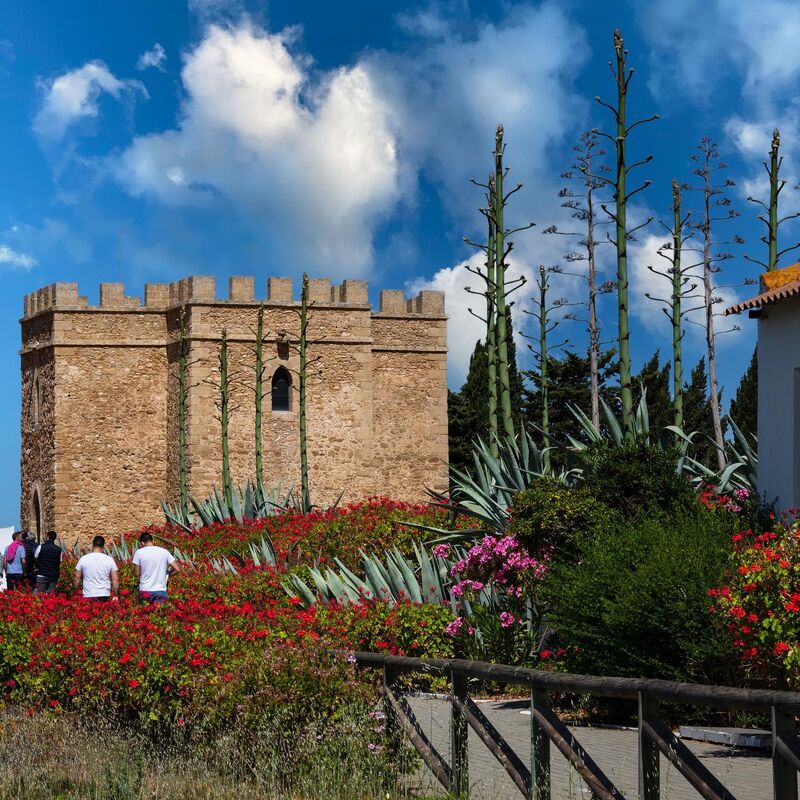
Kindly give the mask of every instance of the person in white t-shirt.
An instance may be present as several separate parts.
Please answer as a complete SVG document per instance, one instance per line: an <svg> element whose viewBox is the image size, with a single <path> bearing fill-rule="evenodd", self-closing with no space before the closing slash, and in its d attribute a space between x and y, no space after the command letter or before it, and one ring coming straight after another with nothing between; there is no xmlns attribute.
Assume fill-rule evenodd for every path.
<svg viewBox="0 0 800 800"><path fill-rule="evenodd" d="M83 597L89 599L100 602L110 601L117 602L119 595L119 578L116 564L110 556L104 553L105 539L101 536L94 536L91 552L81 557L76 566L73 584L76 591L83 586Z"/></svg>
<svg viewBox="0 0 800 800"><path fill-rule="evenodd" d="M139 547L135 553L132 561L136 575L139 580L139 595L141 599L151 603L164 603L167 598L167 582L169 576L180 571L179 566L175 558L168 550L154 544L153 536L146 532L139 536Z"/></svg>

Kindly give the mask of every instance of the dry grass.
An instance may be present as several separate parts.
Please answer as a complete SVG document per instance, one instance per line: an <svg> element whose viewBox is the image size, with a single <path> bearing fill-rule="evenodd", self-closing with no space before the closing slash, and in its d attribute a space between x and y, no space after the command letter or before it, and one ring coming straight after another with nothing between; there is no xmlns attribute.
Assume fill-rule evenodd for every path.
<svg viewBox="0 0 800 800"><path fill-rule="evenodd" d="M366 749L363 735L354 728L352 738L346 732L327 738L309 734L293 736L291 731L245 736L234 731L199 745L154 743L109 729L87 730L80 721L66 716L38 715L34 717L7 715L0 722L0 800L222 800L372 800L384 800L387 796L380 759Z"/></svg>

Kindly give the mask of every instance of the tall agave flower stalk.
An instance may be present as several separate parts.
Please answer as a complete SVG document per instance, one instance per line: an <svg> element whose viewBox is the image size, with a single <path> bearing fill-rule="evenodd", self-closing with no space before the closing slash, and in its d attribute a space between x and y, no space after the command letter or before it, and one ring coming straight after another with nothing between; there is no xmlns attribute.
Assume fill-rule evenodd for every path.
<svg viewBox="0 0 800 800"><path fill-rule="evenodd" d="M671 237L671 242L665 244L656 252L670 263L668 269L662 272L651 266L647 266L650 271L665 278L670 283L671 291L668 299L646 294L649 299L662 303L664 313L670 320L672 331L673 359L673 399L674 425L681 430L683 426L683 372L682 359L683 319L686 314L698 308L684 309L683 301L688 297L696 297L692 293L697 287L697 283L691 283L690 267L682 266L681 258L685 239L684 232L691 214L682 215L681 206L681 189L677 180L672 181L672 220L671 224L660 221Z"/></svg>
<svg viewBox="0 0 800 800"><path fill-rule="evenodd" d="M571 209L573 218L585 225L584 230L561 231L555 224L546 228L542 233L563 235L577 240L578 248L566 254L564 258L567 262L587 262L587 271L565 272L586 282L587 293L585 302L575 304L585 306L587 311L586 323L589 341L590 393L591 414L592 422L596 427L600 427L600 375L601 327L597 311L597 297L613 290L614 282L606 280L599 282L602 272L597 268L596 252L597 246L606 242L597 236L597 207L600 203L597 193L612 184L607 174L611 169L601 161L607 152L599 146L597 131L583 131L578 144L573 149L575 155L572 167L560 176L565 179L579 182L582 188L580 196L568 186L563 187L559 192L563 208Z"/></svg>
<svg viewBox="0 0 800 800"><path fill-rule="evenodd" d="M727 240L719 240L715 235L719 223L740 216L731 206L731 201L726 195L726 190L735 185L734 180L718 178L727 167L721 159L717 144L708 137L703 137L691 158L696 165L693 174L700 180L695 184L684 184L685 189L698 192L702 198L702 204L695 220L688 226L698 232L703 244L692 250L699 255L699 262L692 267L699 267L701 284L700 297L704 320L701 324L705 338L708 361L709 392L718 469L723 469L726 460L719 387L717 377L716 340L719 335L738 329L736 325L720 331L716 319L720 314L714 309L721 301L716 291L723 262L734 257L732 253L716 251L720 245L741 244L744 240L737 234Z"/></svg>
<svg viewBox="0 0 800 800"><path fill-rule="evenodd" d="M682 296L684 287L681 269L682 231L684 223L681 214L681 199L680 188L677 180L673 180L672 186L673 194L673 256L671 270L672 283L671 308L673 355L673 398L674 420L675 427L683 429L683 381L682 358Z"/></svg>
<svg viewBox="0 0 800 800"><path fill-rule="evenodd" d="M185 309L183 305L179 310L179 347L178 378L178 455L180 504L181 512L188 517L189 502L188 494L186 438L187 375L188 369L188 361L185 320Z"/></svg>
<svg viewBox="0 0 800 800"><path fill-rule="evenodd" d="M649 155L629 166L627 162L627 142L629 133L638 125L658 119L658 114L627 125L627 93L634 70L627 67L627 54L621 33L617 28L614 32L614 44L616 59L616 67L612 66L617 88L617 101L615 107L596 98L598 102L612 112L615 122L615 135L601 134L614 143L616 157L616 175L614 183L614 212L602 206L615 224L615 236L613 240L617 256L617 296L619 367L620 393L625 441L634 440L633 401L632 395L628 290L629 286L627 255L627 242L634 232L648 224L652 217L632 229L628 229L627 204L631 197L651 184L649 179L633 191L627 191L628 174L634 169L653 160Z"/></svg>
<svg viewBox="0 0 800 800"><path fill-rule="evenodd" d="M307 510L311 507L309 484L309 477L307 447L306 412L307 358L307 334L309 322L308 314L309 300L309 285L308 276L304 272L302 284L301 299L299 348L299 378L298 382L299 396L299 433L300 455L301 485L301 493L303 508Z"/></svg>
<svg viewBox="0 0 800 800"><path fill-rule="evenodd" d="M496 247L494 222L492 214L487 214L488 230L488 242L486 268L487 272L486 289L486 349L488 366L487 370L488 380L488 403L490 442L490 447L493 454L498 456L498 434L499 430L498 419L497 345L496 336L497 328L495 290L495 275L496 271L495 256ZM493 192L494 184L494 176L489 177L490 197Z"/></svg>
<svg viewBox="0 0 800 800"><path fill-rule="evenodd" d="M493 153L494 170L486 184L471 181L486 190L487 207L480 209L488 224L488 239L486 243L476 243L465 237L464 242L481 250L487 256L484 267L476 268L467 263L466 269L479 277L485 286L480 292L467 287L466 292L484 297L486 305L486 319L468 308L469 312L486 323L486 348L488 364L488 402L490 445L493 455L498 456L500 436L513 440L515 431L512 410L509 359L508 328L509 307L508 296L525 284L524 276L511 280L507 279L508 257L513 245L509 237L517 232L533 227L533 223L511 230L505 228L504 213L509 197L521 188L522 183L506 194L503 187L507 169L503 164L503 126L497 128Z"/></svg>
<svg viewBox="0 0 800 800"><path fill-rule="evenodd" d="M539 365L539 386L541 402L541 430L543 438L542 457L545 471L549 472L550 466L549 392L548 359L550 350L564 346L565 340L553 346L549 340L550 335L558 326L560 320L554 320L551 316L551 311L575 304L562 297L550 302L548 298L550 287L550 274L561 270L555 267L547 268L540 264L536 283L539 295L533 300L532 310L523 309L524 312L534 318L538 326L536 345L529 345ZM574 315L566 314L560 319L575 319Z"/></svg>
<svg viewBox="0 0 800 800"><path fill-rule="evenodd" d="M783 158L780 154L780 130L774 129L769 156L769 163L764 162L764 167L769 177L770 190L768 203L750 196L747 200L762 207L767 215L759 214L758 219L766 225L767 231L765 236L760 237L761 241L767 244L767 262L762 261L749 255L745 255L746 259L755 263L767 271L772 271L778 268L780 257L800 247L800 241L780 251L778 240L780 226L785 222L800 216L800 212L792 213L781 218L779 214L779 201L781 193L786 184L786 180L779 179Z"/></svg>
<svg viewBox="0 0 800 800"><path fill-rule="evenodd" d="M505 232L504 213L505 201L503 184L504 178L503 155L503 126L499 125L496 132L494 157L495 165L495 188L493 202L495 233L495 292L497 347L497 367L503 432L507 438L514 438L514 426L511 401L508 353L507 307L505 274L507 268L505 242Z"/></svg>
<svg viewBox="0 0 800 800"><path fill-rule="evenodd" d="M256 334L255 357L255 423L254 421L256 485L261 485L263 480L262 431L263 391L264 364L263 355L264 329L264 307L261 303L258 310Z"/></svg>
<svg viewBox="0 0 800 800"><path fill-rule="evenodd" d="M223 328L220 345L219 358L220 382L219 381L222 462L222 486L224 499L229 506L233 504L233 487L230 468L229 437L229 426L231 409L230 402L230 388L229 375L227 331Z"/></svg>

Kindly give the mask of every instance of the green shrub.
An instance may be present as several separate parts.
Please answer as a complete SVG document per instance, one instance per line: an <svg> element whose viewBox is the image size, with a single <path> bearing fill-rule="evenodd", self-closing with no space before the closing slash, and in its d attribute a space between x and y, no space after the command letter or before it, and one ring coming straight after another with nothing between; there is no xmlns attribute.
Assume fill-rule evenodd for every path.
<svg viewBox="0 0 800 800"><path fill-rule="evenodd" d="M583 453L585 482L584 487L587 492L609 507L629 516L662 512L672 514L690 509L696 504L695 491L688 480L678 473L677 466L679 455L678 450L650 447L644 439L637 442L614 446L604 442L594 444Z"/></svg>
<svg viewBox="0 0 800 800"><path fill-rule="evenodd" d="M570 671L592 674L644 677L701 682L728 682L735 662L727 636L708 623L708 589L724 579L730 536L736 521L726 512L699 510L667 520L662 516L621 521L602 537L586 536L581 542L580 562L553 565L544 588L552 610L548 620L555 633L556 644L567 649L566 666Z"/></svg>
<svg viewBox="0 0 800 800"><path fill-rule="evenodd" d="M554 548L556 558L573 558L577 538L601 533L610 526L613 515L609 508L584 489L569 488L552 478L543 477L534 480L528 489L514 495L511 507L511 519L507 531L513 535L533 554L545 549Z"/></svg>

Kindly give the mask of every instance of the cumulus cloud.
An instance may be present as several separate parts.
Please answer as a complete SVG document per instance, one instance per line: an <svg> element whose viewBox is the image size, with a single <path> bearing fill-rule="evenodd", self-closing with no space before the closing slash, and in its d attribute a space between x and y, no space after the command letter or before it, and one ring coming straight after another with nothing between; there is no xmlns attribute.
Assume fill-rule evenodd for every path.
<svg viewBox="0 0 800 800"><path fill-rule="evenodd" d="M15 251L10 247L0 243L0 265L2 265L19 268L26 270L32 269L37 263L36 259L27 254Z"/></svg>
<svg viewBox="0 0 800 800"><path fill-rule="evenodd" d="M733 74L743 76L743 92L750 100L760 103L768 102L777 93L794 84L800 71L800 52L796 46L800 33L800 6L790 0L762 0L756 4L736 0L671 0L667 3L638 3L636 10L644 33L650 44L652 85L658 92L666 89L681 90L693 97L711 97L719 81Z"/></svg>
<svg viewBox="0 0 800 800"><path fill-rule="evenodd" d="M479 277L468 271L467 265L477 269L483 262L483 256L477 254L464 262L437 271L431 279L419 278L407 284L407 291L413 295L422 290L444 291L446 300L448 351L448 384L457 391L465 380L470 358L477 341L485 337L485 323L472 313L470 309L480 316L485 313L485 302L482 297L467 292L467 286L476 291L482 291L482 284ZM528 264L517 259L509 259L508 279L512 280L524 276L532 287L534 280L534 271ZM527 326L527 319L516 306L518 310L514 318L518 349L525 346L521 333ZM523 294L514 294L511 299L521 300Z"/></svg>
<svg viewBox="0 0 800 800"><path fill-rule="evenodd" d="M520 6L506 22L458 32L444 20L404 24L417 37L413 47L402 54L372 51L351 64L327 71L314 70L312 59L300 50L297 30L270 33L244 17L234 24L207 23L201 41L186 56L181 76L186 96L176 128L135 139L115 164L115 173L131 193L176 206L193 205L236 209L277 258L291 256L294 269L306 267L336 275L368 274L374 263L373 241L380 223L401 204L413 207L420 173L441 191L459 227L473 224L481 193L470 190L469 179L486 171L496 123L504 122L510 142L514 179L541 186L542 177L556 172L546 161L546 152L574 123L584 106L570 87L586 52L583 35L554 4ZM528 195L526 212L535 214L541 193Z"/></svg>
<svg viewBox="0 0 800 800"><path fill-rule="evenodd" d="M509 145L508 161L513 171L513 179L532 187L543 177L551 180L557 174L548 158L548 151L576 126L586 111L585 101L573 90L572 83L589 53L584 34L554 3L537 6L515 6L514 13L498 24L485 24L475 31L466 31L429 14L415 16L416 30L428 38L412 54L376 53L366 59L391 103L405 152L426 175L440 185L447 207L460 224L475 217L476 194L469 192L469 178L483 178L488 169L495 125L504 124Z"/></svg>
<svg viewBox="0 0 800 800"><path fill-rule="evenodd" d="M652 233L629 245L631 269L629 295L631 299L631 311L645 328L653 334L663 337L671 332L671 321L661 310L665 305L648 298L647 294L657 298L669 299L671 292L671 281L647 268L651 265L661 272L667 272L670 263L658 253L669 237ZM698 244L691 242L684 246L681 253L682 264L689 267L685 274L690 278L689 286L695 285L696 289L687 291L693 295L699 295L684 301L684 310L694 309L684 317L684 327L690 346L697 347L704 341L705 319L702 304L702 270L701 255L696 250ZM721 315L725 309L738 302L739 298L733 287L723 285L713 287L712 294L717 301L714 305L715 316ZM718 332L729 331L735 335L723 337L727 341L733 339L740 331L731 331L732 327L739 327L734 319L715 319L715 328Z"/></svg>
<svg viewBox="0 0 800 800"><path fill-rule="evenodd" d="M300 262L322 264L333 273L360 274L372 264L372 227L399 199L399 169L396 138L386 103L376 90L370 73L361 65L339 68L312 80L308 58L290 53L291 33L269 34L246 22L233 29L211 25L200 43L187 57L181 75L187 95L179 128L136 139L122 156L116 173L134 195L149 195L165 203L178 205L231 203L257 227L266 227L291 239L291 251Z"/></svg>
<svg viewBox="0 0 800 800"><path fill-rule="evenodd" d="M154 68L160 71L164 72L164 63L166 59L166 51L160 43L156 42L152 48L140 54L137 60L136 69L142 71L150 68Z"/></svg>
<svg viewBox="0 0 800 800"><path fill-rule="evenodd" d="M80 119L99 116L98 102L101 95L105 93L118 100L129 99L138 94L147 97L147 91L140 82L131 80L122 80L113 75L103 61L91 61L79 68L65 73L52 80L42 83L43 95L41 106L33 121L34 132L42 139L51 140L60 139L71 125Z"/></svg>

